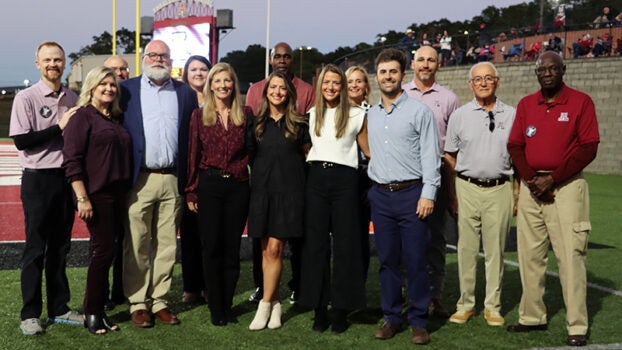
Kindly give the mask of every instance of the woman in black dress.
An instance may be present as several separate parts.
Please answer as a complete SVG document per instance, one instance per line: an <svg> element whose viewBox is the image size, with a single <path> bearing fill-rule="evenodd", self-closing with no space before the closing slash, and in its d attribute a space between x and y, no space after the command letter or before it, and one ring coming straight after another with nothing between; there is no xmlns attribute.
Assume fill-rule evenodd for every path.
<svg viewBox="0 0 622 350"><path fill-rule="evenodd" d="M269 77L262 94L262 99L258 115L255 121L254 132L249 141L256 150L251 171L251 196L248 223L248 234L254 238L261 238L263 275L263 298L259 303L256 315L249 326L249 330L259 330L267 327L273 329L281 327L281 315L282 311L278 289L282 268L282 255L285 238L302 237L303 229L303 218L305 171L305 154L310 145L306 120L296 112L296 90L286 74L274 71Z"/></svg>

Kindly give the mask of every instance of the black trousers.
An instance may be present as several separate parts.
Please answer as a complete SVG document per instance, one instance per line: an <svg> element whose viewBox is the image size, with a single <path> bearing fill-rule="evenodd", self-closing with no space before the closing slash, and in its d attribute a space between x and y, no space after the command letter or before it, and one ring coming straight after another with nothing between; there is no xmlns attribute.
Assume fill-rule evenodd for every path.
<svg viewBox="0 0 622 350"><path fill-rule="evenodd" d="M108 275L115 253L116 242L124 229L123 223L127 215L127 187L111 186L89 196L93 209L93 217L86 222L90 237L89 260L83 308L85 314L95 314L103 312L107 297Z"/></svg>
<svg viewBox="0 0 622 350"><path fill-rule="evenodd" d="M330 301L334 308L349 310L359 309L365 307L365 289L363 273L362 242L359 226L358 203L358 177L356 169L344 166L324 168L320 165L312 165L307 180L306 188L305 229L302 253L302 264L300 304L310 308L326 307ZM332 238L332 269L331 266L331 236Z"/></svg>
<svg viewBox="0 0 622 350"><path fill-rule="evenodd" d="M370 261L370 243L369 245L370 233L369 229L371 218L371 208L368 200L367 195L372 183L367 174L367 168L363 168L359 167L357 171L358 175L358 191L359 199L358 204L360 229L362 249L363 273L364 279L366 282Z"/></svg>
<svg viewBox="0 0 622 350"><path fill-rule="evenodd" d="M23 305L21 312L21 319L40 318L42 311L42 275L45 268L46 286L47 311L50 318L70 311L67 305L70 299L70 291L65 271L66 265L66 257L70 249L70 240L74 217L74 212L71 200L71 190L65 179L64 171L60 168L46 171L31 172L25 171L22 176L21 195L25 220L26 242L22 257L21 286Z"/></svg>
<svg viewBox="0 0 622 350"><path fill-rule="evenodd" d="M204 274L208 295L210 312L218 314L227 313L231 309L234 295L240 272L240 260L239 253L242 233L247 219L250 194L249 181L239 182L232 177L223 178L218 175L210 175L205 172L201 172L198 186L199 226L199 237L201 241Z"/></svg>
<svg viewBox="0 0 622 350"><path fill-rule="evenodd" d="M189 210L184 202L182 212L182 216L180 226L181 263L183 284L183 290L189 292L198 293L206 289L204 279L201 242L199 238L198 229L198 219L197 214Z"/></svg>
<svg viewBox="0 0 622 350"><path fill-rule="evenodd" d="M124 294L123 285L123 246L124 230L121 230L116 234L114 248L114 255L112 265L112 287L110 291L110 295L109 299L118 304L120 304L124 302L126 298ZM106 291L110 290L110 285L108 282L106 286Z"/></svg>

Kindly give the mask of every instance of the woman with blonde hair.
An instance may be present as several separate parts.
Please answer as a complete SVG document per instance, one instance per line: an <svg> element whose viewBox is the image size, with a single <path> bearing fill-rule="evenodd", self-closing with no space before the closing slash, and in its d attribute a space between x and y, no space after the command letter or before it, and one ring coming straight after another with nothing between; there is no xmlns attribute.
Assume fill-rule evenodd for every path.
<svg viewBox="0 0 622 350"><path fill-rule="evenodd" d="M369 232L371 217L371 209L367 197L367 193L372 184L367 174L367 170L369 158L364 155L360 148L358 151L359 160L357 172L358 172L358 190L359 198L358 202L360 230L362 247L363 275L366 281L370 260ZM352 105L361 107L366 110L370 109L369 96L371 89L369 82L369 77L364 67L360 66L351 66L346 71L348 99Z"/></svg>
<svg viewBox="0 0 622 350"><path fill-rule="evenodd" d="M281 327L281 317L282 311L278 289L281 275L284 239L303 237L305 166L305 155L310 145L306 120L296 112L296 90L286 73L275 71L268 78L263 91L258 114L256 118L252 142L256 144L251 148L256 149L251 171L251 195L248 225L248 233L250 237L261 238L263 279L263 297L259 304L255 317L249 326L249 330L259 330L267 327L273 329Z"/></svg>
<svg viewBox="0 0 622 350"><path fill-rule="evenodd" d="M84 300L85 326L92 334L105 334L109 331L118 331L119 327L109 319L105 313L104 308L107 298L108 274L114 255L115 237L123 232L123 221L127 212L126 201L126 194L130 187L131 171L131 142L130 135L122 126L120 120L121 111L119 107L120 90L114 70L100 65L89 72L83 84L78 105L82 106L64 128L63 167L74 192L79 217L86 222L90 237L89 262Z"/></svg>
<svg viewBox="0 0 622 350"><path fill-rule="evenodd" d="M362 247L358 218L357 204L358 200L357 169L358 165L357 142L368 155L365 109L349 105L346 85L346 78L342 70L335 65L329 64L324 67L319 76L317 88L315 105L309 112L309 126L312 145L307 160L310 166L306 184L305 219L305 230L302 257L302 289L300 304L315 310L315 317L312 329L319 332L325 331L329 325L327 310L328 302L332 304L334 319L331 330L335 333L342 333L348 329L347 315L349 311L365 307L365 291L361 253ZM331 267L331 236L332 240L332 270Z"/></svg>
<svg viewBox="0 0 622 350"><path fill-rule="evenodd" d="M224 326L228 323L237 323L237 319L231 312L233 298L240 271L239 252L242 234L248 213L249 193L248 154L246 144L247 128L252 124L249 119L250 111L241 108L237 77L232 67L226 63L218 63L210 70L204 90L204 106L194 111L191 116L189 136L188 181L185 191L188 208L198 214L198 227L202 248L203 268L212 323L217 326Z"/></svg>

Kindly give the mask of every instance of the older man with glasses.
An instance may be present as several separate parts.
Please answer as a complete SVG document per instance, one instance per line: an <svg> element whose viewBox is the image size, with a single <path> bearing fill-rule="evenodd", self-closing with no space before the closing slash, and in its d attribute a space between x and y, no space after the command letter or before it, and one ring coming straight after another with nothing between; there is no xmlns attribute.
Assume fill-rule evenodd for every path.
<svg viewBox="0 0 622 350"><path fill-rule="evenodd" d="M512 195L513 188L511 178L513 172L507 147L507 142L515 115L515 109L499 100L495 94L500 82L495 66L489 62L480 62L470 69L468 83L474 95L474 99L456 110L450 117L447 131L445 147L445 158L450 167L446 167L450 179L450 210L458 215L458 256L460 295L456 306L457 310L450 318L450 322L461 324L465 323L475 315L475 292L476 270L481 237L485 257L486 293L484 304L484 316L489 326L501 326L505 323L501 311L501 292L504 263L503 254L513 212L516 208L516 199ZM513 191L517 196L517 188Z"/></svg>
<svg viewBox="0 0 622 350"><path fill-rule="evenodd" d="M181 206L184 202L181 194L186 186L188 135L190 115L198 106L196 93L187 84L171 79L171 66L170 49L164 41L154 40L145 47L142 64L143 75L121 82L121 106L124 112L124 126L132 136L134 166L133 187L129 194L128 209L129 223L124 240L124 255L123 286L130 305L131 319L135 326L144 328L153 326L152 313L162 324L179 324L179 319L170 311L168 293L171 285L176 249L176 236L181 216Z"/></svg>

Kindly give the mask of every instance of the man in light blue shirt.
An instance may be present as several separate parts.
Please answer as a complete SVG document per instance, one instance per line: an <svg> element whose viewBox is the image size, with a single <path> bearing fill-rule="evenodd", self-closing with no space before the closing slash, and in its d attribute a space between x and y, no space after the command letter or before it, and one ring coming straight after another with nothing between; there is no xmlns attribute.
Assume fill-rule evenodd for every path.
<svg viewBox="0 0 622 350"><path fill-rule="evenodd" d="M371 154L368 173L373 185L368 193L375 230L376 247L380 263L381 302L385 324L374 333L377 339L391 339L401 328L402 316L400 264L402 259L406 268L408 280L408 292L411 302L408 312L408 320L412 330L412 342L416 344L427 344L430 339L426 329L430 296L429 282L427 272L427 251L430 235L426 218L433 212L437 190L440 186L440 149L433 111L420 102L409 98L400 86L405 75L406 57L402 51L395 49L385 49L376 58L376 77L381 93L381 101L368 110L368 135Z"/></svg>

